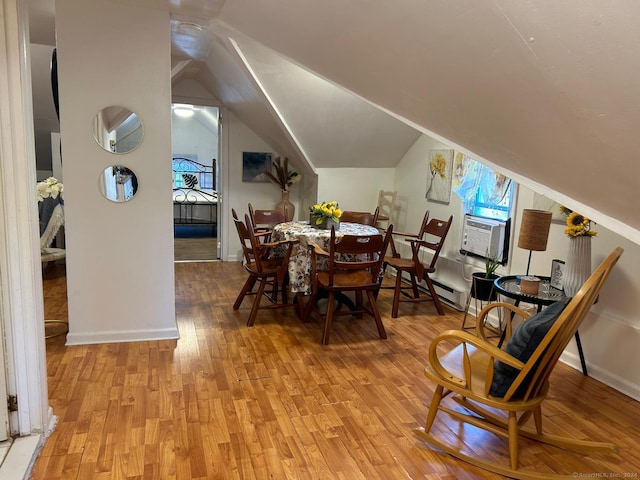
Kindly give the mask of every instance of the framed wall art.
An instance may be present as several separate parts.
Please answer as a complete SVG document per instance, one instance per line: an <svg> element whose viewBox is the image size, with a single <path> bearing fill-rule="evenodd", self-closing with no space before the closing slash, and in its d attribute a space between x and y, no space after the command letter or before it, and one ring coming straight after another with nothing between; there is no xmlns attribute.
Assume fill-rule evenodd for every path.
<svg viewBox="0 0 640 480"><path fill-rule="evenodd" d="M429 152L429 158L427 178L427 189L425 197L426 199L447 204L449 204L451 195L452 177L454 154L454 150L450 149L436 149Z"/></svg>
<svg viewBox="0 0 640 480"><path fill-rule="evenodd" d="M269 182L269 179L265 176L263 172L272 170L272 153L248 152L243 152L242 165L242 182Z"/></svg>

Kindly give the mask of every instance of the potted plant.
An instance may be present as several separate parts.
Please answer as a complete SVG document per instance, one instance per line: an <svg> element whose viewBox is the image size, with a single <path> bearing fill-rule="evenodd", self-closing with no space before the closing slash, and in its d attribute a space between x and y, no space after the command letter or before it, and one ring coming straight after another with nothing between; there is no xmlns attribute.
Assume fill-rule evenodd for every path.
<svg viewBox="0 0 640 480"><path fill-rule="evenodd" d="M316 228L325 229L330 229L332 224L335 226L336 230L339 229L340 219L342 213L336 201L331 201L329 202L324 202L317 204L315 204L309 208L310 216L310 225Z"/></svg>
<svg viewBox="0 0 640 480"><path fill-rule="evenodd" d="M487 252L485 259L485 270L482 272L474 272L472 275L471 297L484 301L495 301L497 298L497 293L493 287L494 280L499 277L495 272L500 265L501 264L500 255L491 255Z"/></svg>

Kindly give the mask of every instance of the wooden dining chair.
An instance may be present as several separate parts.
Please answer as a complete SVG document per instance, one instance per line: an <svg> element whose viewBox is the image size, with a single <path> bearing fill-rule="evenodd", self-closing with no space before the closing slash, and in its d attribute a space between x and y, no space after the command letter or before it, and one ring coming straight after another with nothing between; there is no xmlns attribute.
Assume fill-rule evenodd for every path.
<svg viewBox="0 0 640 480"><path fill-rule="evenodd" d="M509 478L529 479L546 478L574 478L584 475L575 473L562 476L519 468L519 436L532 441L578 451L609 453L618 451L613 443L594 442L584 439L575 439L542 433L543 416L541 407L550 390L549 378L560 356L597 298L602 286L623 252L623 248L616 248L599 266L572 299L556 302L533 316L511 304L498 302L487 305L479 314L476 334L460 330L448 330L441 333L430 343L428 354L429 363L424 374L437 385L429 407L424 427L414 431L428 443L449 454L474 465ZM488 341L484 332L485 318L496 308L505 308L524 320L512 333L511 322L506 322L506 335L508 341L502 350ZM474 433L475 427L508 439L509 462L497 462L495 447L465 446L469 439L484 438L487 445L491 439ZM432 429L435 419L441 413L446 414L455 420L454 426ZM563 466L561 451L554 453L555 465ZM451 394L457 405L453 409L444 401ZM524 428L532 417L536 431ZM570 403L563 408L572 409Z"/></svg>
<svg viewBox="0 0 640 480"><path fill-rule="evenodd" d="M397 195L397 191L389 191L379 190L378 203L378 207L379 213L377 221L380 227L389 225L393 223L393 217Z"/></svg>
<svg viewBox="0 0 640 480"><path fill-rule="evenodd" d="M410 243L411 251L411 258L401 257L397 250L393 238L390 245L391 255L384 258L384 271L390 266L397 271L394 287L382 287L395 289L392 307L392 318L397 318L400 302L418 302L433 301L439 315L444 315L444 310L429 275L435 271L439 255L454 217L450 215L449 220L429 219L429 210L424 215L419 233L413 234L394 232L394 236L400 236ZM421 280L425 282L430 296L420 296L418 285ZM421 258L421 254L431 254L430 262L424 264ZM404 272L409 275L409 284L403 277Z"/></svg>
<svg viewBox="0 0 640 480"><path fill-rule="evenodd" d="M298 309L298 315L302 318L303 314L302 305L298 302L288 302L287 270L293 244L296 240L283 240L275 242L261 242L255 234L253 225L248 215L245 215L245 222L234 217L234 221L240 240L244 256L243 266L249 275L235 301L233 309L238 310L246 296L252 294L254 286L258 284L247 323L248 326L253 326L259 309L267 309L293 307ZM263 296L269 300L269 304L262 304ZM278 258L271 258L270 252L277 253ZM271 291L267 293L267 286L272 285ZM281 301L277 300L280 294Z"/></svg>
<svg viewBox="0 0 640 480"><path fill-rule="evenodd" d="M333 318L338 315L353 315L360 316L365 313L373 317L377 326L380 337L386 339L386 332L376 302L379 285L383 256L390 242L393 226L391 225L384 236L380 234L370 235L345 235L337 239L334 226L332 227L328 252L316 244L312 244L313 249L312 264L313 279L312 294L307 304L305 315L307 321L314 313L324 319L324 326L322 344L328 344ZM346 311L336 308L336 297L349 292L355 292L355 307ZM328 296L326 312L322 315L317 307L316 298L320 291L326 292ZM319 261L322 257L328 264L327 270L319 270ZM366 294L368 302L364 303L364 294Z"/></svg>
<svg viewBox="0 0 640 480"><path fill-rule="evenodd" d="M285 221L284 215L281 211L273 209L274 210L268 210L260 209L254 210L251 203L248 203L249 217L254 227L254 231L257 233L262 233L266 232L271 233L274 226ZM262 238L268 241L269 237L268 235Z"/></svg>
<svg viewBox="0 0 640 480"><path fill-rule="evenodd" d="M343 211L339 221L344 222L348 222L361 224L363 225L376 226L378 218L379 210L378 206L373 213L369 212L351 211Z"/></svg>

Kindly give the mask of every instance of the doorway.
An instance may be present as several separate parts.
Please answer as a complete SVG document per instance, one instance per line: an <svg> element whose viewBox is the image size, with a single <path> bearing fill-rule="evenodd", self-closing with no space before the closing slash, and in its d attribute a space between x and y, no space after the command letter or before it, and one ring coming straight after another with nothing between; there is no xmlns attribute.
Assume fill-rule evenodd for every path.
<svg viewBox="0 0 640 480"><path fill-rule="evenodd" d="M173 103L172 108L172 153L174 240L174 261L212 261L220 259L222 233L221 229L219 201L221 197L219 172L220 166L219 107Z"/></svg>

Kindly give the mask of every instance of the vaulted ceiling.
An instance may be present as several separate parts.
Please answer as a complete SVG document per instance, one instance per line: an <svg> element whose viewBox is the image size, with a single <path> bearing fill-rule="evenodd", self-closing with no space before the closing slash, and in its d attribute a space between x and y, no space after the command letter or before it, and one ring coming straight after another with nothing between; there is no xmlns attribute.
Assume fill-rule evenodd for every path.
<svg viewBox="0 0 640 480"><path fill-rule="evenodd" d="M168 9L172 21L174 69L177 81L197 80L275 149L301 163L309 171L319 167L351 166L359 167L395 166L420 133L425 133L490 164L519 181L578 210L640 244L640 220L633 202L640 183L635 168L640 146L634 135L640 120L639 44L640 3L618 0L569 2L489 0L460 0L453 2L326 0L319 2L249 0L241 1L207 0L166 1L126 0L128 4ZM50 44L51 29L38 18L38 12L48 13L53 0L31 0L32 42Z"/></svg>

